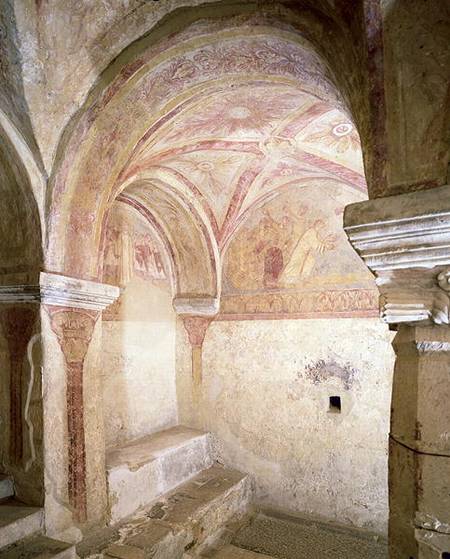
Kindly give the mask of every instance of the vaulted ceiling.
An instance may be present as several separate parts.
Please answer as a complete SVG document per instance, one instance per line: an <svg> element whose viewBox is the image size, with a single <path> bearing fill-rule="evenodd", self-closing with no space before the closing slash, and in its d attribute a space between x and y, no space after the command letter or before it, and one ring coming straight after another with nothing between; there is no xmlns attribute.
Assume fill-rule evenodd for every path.
<svg viewBox="0 0 450 559"><path fill-rule="evenodd" d="M366 191L359 138L354 125L341 110L297 88L277 83L261 83L255 82L223 89L220 93L203 96L188 104L184 109L165 121L163 126L149 136L130 162L122 177L124 181L145 178L150 181L181 182L192 192L204 209L220 248L225 246L238 226L252 210L277 195L280 188L288 184L301 184L319 179L327 179L336 183L333 195L340 189L351 190L355 201L365 198Z"/></svg>

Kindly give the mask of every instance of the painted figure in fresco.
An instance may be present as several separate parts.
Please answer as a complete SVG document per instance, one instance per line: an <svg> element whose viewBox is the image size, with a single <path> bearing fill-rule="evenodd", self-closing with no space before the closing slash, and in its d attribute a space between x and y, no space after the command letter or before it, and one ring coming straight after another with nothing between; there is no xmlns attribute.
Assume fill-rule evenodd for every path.
<svg viewBox="0 0 450 559"><path fill-rule="evenodd" d="M264 275L263 282L265 287L276 287L278 283L278 280L283 269L283 254L282 250L278 247L271 247L266 250L265 254L264 263Z"/></svg>
<svg viewBox="0 0 450 559"><path fill-rule="evenodd" d="M120 231L112 227L108 227L106 241L104 267L108 281L116 282L124 287L131 279L133 270L132 251L132 239L129 231L125 228Z"/></svg>
<svg viewBox="0 0 450 559"><path fill-rule="evenodd" d="M134 266L137 273L140 273L144 279L165 279L165 274L160 253L155 248L153 245L152 239L147 233L146 235L142 235L135 239L134 250Z"/></svg>
<svg viewBox="0 0 450 559"><path fill-rule="evenodd" d="M323 231L325 227L325 221L321 219L317 219L304 233L299 239L294 248L290 258L287 263L281 275L280 279L283 283L288 284L297 283L299 279L307 279L311 276L315 266L317 257L327 251L335 249L336 243L336 236L328 234L323 236Z"/></svg>

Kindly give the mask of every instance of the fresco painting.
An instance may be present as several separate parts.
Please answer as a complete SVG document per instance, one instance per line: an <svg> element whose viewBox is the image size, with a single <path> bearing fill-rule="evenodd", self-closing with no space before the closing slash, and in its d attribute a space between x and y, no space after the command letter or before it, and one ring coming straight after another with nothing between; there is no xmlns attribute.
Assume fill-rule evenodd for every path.
<svg viewBox="0 0 450 559"><path fill-rule="evenodd" d="M342 185L324 182L320 185L313 184L284 187L278 190L276 196L256 210L239 228L230 243L224 258L224 304L222 310L223 314L272 313L280 314L325 313L370 313L376 308L377 297L372 276L364 267L349 246L342 229L342 215L346 200L352 197L352 193Z"/></svg>
<svg viewBox="0 0 450 559"><path fill-rule="evenodd" d="M168 283L168 276L166 258L162 244L149 224L134 210L124 204L116 203L107 224L104 255L103 276L105 282L125 287L134 275L157 285Z"/></svg>
<svg viewBox="0 0 450 559"><path fill-rule="evenodd" d="M201 266L202 258L197 249L203 242L180 245L176 239L193 239L196 231L210 229L215 237L205 242L219 251L222 278L220 316L227 319L236 318L330 316L372 316L376 313L377 297L373 279L348 244L342 228L342 216L345 205L367 198L358 133L353 123L338 109L306 92L285 84L257 82L251 85L245 84L193 100L172 117L167 117L162 124L134 153L121 177L130 183L144 181L155 187L134 187L127 195L137 197L156 215L165 216L169 243L174 246L175 272L182 279L181 268L188 269L191 263L202 272L185 284L185 292L194 294L206 289L204 279L209 272ZM158 244L140 215L142 231L129 226L108 226L104 265L105 277L122 285L133 273L157 283L166 280L167 272L162 263L167 259L167 245ZM182 190L187 197L185 204L198 206L210 224L190 225L191 234L185 235L181 208L174 213L171 192L178 196ZM119 255L128 254L119 264Z"/></svg>
<svg viewBox="0 0 450 559"><path fill-rule="evenodd" d="M305 149L314 153L325 155L343 165L363 174L363 164L359 137L356 128L353 123L346 118L339 110L332 109L308 125L296 136L296 140L299 144L303 145Z"/></svg>

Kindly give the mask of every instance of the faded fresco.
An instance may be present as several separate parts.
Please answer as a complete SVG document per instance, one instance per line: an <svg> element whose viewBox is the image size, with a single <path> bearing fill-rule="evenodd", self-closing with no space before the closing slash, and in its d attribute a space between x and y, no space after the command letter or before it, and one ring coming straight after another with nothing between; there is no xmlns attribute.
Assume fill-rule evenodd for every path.
<svg viewBox="0 0 450 559"><path fill-rule="evenodd" d="M328 314L367 313L376 308L377 300L372 277L349 246L342 229L342 211L352 194L342 185L328 181L319 181L315 184L290 186L279 189L275 197L255 211L241 226L230 243L225 256L223 314L272 313L276 315L295 314Z"/></svg>
<svg viewBox="0 0 450 559"><path fill-rule="evenodd" d="M80 250L68 250L66 265L81 270L94 264L83 256L93 239L105 238L102 269L104 281L124 285L133 274L154 282L170 280L175 298L220 297L220 317L228 319L327 316L375 316L378 296L372 279L347 244L342 231L343 206L368 198L359 136L355 125L334 95L327 78L317 79L322 67L306 46L260 36L202 43L194 40L185 53L168 49L154 68L149 64L145 78L138 81L133 73L144 61L131 68L127 88L115 83L106 94L96 145L106 165L100 165L91 152L82 155L79 178L83 185L75 198L84 192L67 233ZM137 211L148 229L131 235L127 226L100 231L99 220L90 216L94 207L107 206L117 197ZM161 240L160 250L150 249L149 230L153 229ZM161 268L163 256L172 263L171 274L167 267ZM95 184L106 184L103 194L98 191ZM61 185L59 176L54 185L57 193ZM143 129L138 131L132 122L139 122ZM141 115L151 98L151 108Z"/></svg>
<svg viewBox="0 0 450 559"><path fill-rule="evenodd" d="M377 294L372 277L350 247L343 232L342 221L344 206L367 198L359 137L354 124L338 109L290 86L272 83L247 85L194 102L179 114L165 122L158 134L150 137L130 164L125 178L129 180L133 175L166 182L169 188L181 189L195 200L208 219L221 255L222 291L220 317L225 319L330 316L375 316L377 307Z"/></svg>
<svg viewBox="0 0 450 559"><path fill-rule="evenodd" d="M120 177L129 185L122 192L109 219L105 237L103 268L104 281L124 286L134 276L156 283L172 281L178 294L214 294L211 285L215 274L222 279L220 316L227 319L327 316L372 316L376 314L377 296L372 278L348 244L342 228L344 206L367 198L359 136L354 125L342 111L305 92L284 83L248 84L191 100L181 111L167 119L140 145ZM220 255L220 263L215 260L215 249ZM168 266L167 261L173 262L172 273Z"/></svg>
<svg viewBox="0 0 450 559"><path fill-rule="evenodd" d="M161 242L154 230L149 224L136 210L121 202L116 202L110 214L106 228L104 244L103 282L122 287L122 294L116 302L103 313L103 320L118 320L122 316L120 311L123 298L123 291L130 282L135 278L146 281L151 285L167 290L171 289L169 276L170 268L167 255Z"/></svg>
<svg viewBox="0 0 450 559"><path fill-rule="evenodd" d="M4 240L0 247L0 271L3 276L0 283L26 283L35 279L42 261L42 252L39 219L36 204L29 190L29 186L23 166L14 152L2 136L0 138L0 238Z"/></svg>
<svg viewBox="0 0 450 559"><path fill-rule="evenodd" d="M103 270L103 278L106 283L125 287L132 277L136 276L156 284L164 284L168 282L168 275L166 259L163 248L153 229L149 225L135 210L131 209L124 204L116 203L106 228Z"/></svg>

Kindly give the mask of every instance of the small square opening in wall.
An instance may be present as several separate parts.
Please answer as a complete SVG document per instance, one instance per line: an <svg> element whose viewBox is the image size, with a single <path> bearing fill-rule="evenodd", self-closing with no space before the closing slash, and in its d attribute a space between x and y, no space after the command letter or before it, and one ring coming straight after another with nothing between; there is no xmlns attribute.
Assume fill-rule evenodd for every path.
<svg viewBox="0 0 450 559"><path fill-rule="evenodd" d="M443 552L442 555L442 559L450 559L450 552Z"/></svg>
<svg viewBox="0 0 450 559"><path fill-rule="evenodd" d="M341 400L340 396L330 396L329 399L329 412L334 413L341 413Z"/></svg>

